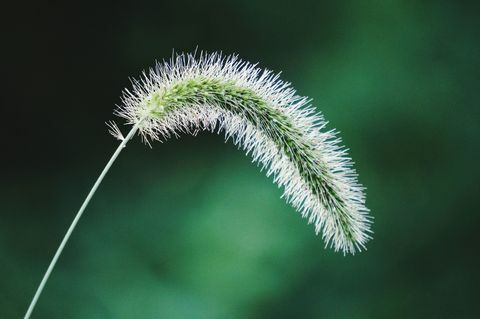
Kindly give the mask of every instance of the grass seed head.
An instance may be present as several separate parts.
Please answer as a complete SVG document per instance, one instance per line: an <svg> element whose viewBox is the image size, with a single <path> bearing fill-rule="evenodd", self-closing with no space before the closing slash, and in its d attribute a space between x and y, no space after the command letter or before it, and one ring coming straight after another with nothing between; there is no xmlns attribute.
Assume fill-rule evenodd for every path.
<svg viewBox="0 0 480 319"><path fill-rule="evenodd" d="M121 105L116 109L116 114L126 119L129 124L137 124L144 141L164 140L183 133L194 134L200 131L222 132L227 140L231 140L248 154L266 170L267 174L274 176L274 182L284 189L284 198L315 226L316 233L321 233L326 245L348 254L362 249L369 239L371 221L365 203L364 189L357 181L357 175L344 148L339 145L340 141L334 130L325 130L326 121L310 104L310 99L298 95L290 84L279 79L279 75L259 68L254 64L243 61L236 56L225 56L220 53L204 54L199 55L183 54L175 56L168 62L158 63L138 80L133 80L133 89L124 91ZM114 127L113 132L119 137Z"/></svg>

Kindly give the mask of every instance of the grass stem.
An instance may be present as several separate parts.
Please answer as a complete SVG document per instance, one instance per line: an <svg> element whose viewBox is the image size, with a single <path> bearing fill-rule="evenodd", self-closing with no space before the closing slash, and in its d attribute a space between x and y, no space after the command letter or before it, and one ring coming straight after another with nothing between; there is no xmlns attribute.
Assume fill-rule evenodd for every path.
<svg viewBox="0 0 480 319"><path fill-rule="evenodd" d="M63 238L42 279L23 319L29 319L40 296L49 278L51 273L57 262L64 248L76 226L84 211L107 173L115 161L130 139L134 136L138 129L141 122L137 122L132 128L126 137L122 141L104 168L82 204L75 217Z"/></svg>

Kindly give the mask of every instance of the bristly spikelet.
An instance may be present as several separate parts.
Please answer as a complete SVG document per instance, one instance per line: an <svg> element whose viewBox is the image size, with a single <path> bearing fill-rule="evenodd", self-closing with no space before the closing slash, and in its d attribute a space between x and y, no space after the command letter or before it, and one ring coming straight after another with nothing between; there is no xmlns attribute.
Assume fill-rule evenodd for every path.
<svg viewBox="0 0 480 319"><path fill-rule="evenodd" d="M273 175L276 183L283 188L286 200L314 225L317 233L321 232L326 244L346 253L352 253L363 248L369 237L371 221L365 203L363 188L357 181L357 176L345 151L339 144L340 140L333 130L322 132L327 122L312 107L308 98L298 96L290 84L280 80L278 75L232 56L213 53L198 56L182 54L172 58L170 62L159 63L139 80L134 80L132 91L124 90L123 105L116 110L116 114L126 119L131 124L137 124L144 141L165 139L183 133L195 134L200 131L224 132L226 137L242 148L267 170L267 175Z"/></svg>

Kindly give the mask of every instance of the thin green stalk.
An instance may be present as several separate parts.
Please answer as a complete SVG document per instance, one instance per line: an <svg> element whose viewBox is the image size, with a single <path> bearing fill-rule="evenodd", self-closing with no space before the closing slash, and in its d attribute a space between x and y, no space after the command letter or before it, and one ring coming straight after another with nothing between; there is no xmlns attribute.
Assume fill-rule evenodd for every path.
<svg viewBox="0 0 480 319"><path fill-rule="evenodd" d="M122 141L104 168L82 204L69 228L66 233L54 256L51 261L49 266L43 277L43 278L38 287L26 313L24 319L29 319L34 308L48 280L50 275L64 248L84 211L96 191L107 173L115 161L118 156L131 138L135 135L142 121L138 121L132 128L126 137Z"/></svg>

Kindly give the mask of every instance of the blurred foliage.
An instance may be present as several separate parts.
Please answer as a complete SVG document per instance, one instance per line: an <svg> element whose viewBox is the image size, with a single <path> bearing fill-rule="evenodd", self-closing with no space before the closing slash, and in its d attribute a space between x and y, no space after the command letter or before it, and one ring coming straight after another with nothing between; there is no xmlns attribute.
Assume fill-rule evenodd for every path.
<svg viewBox="0 0 480 319"><path fill-rule="evenodd" d="M362 182L367 188L367 203L375 219L375 239L368 244L368 251L346 257L324 249L322 239L314 235L313 228L280 198L281 191L240 151L220 137L207 134L154 144L152 151L137 141L130 144L113 168L88 209L40 299L33 318L473 318L480 316L478 232L479 161L479 19L476 4L462 1L192 1L148 1L49 5L39 2L11 10L4 39L6 76L2 131L2 171L0 187L0 318L20 318L84 195L116 144L103 127L123 87L128 86L128 76L136 76L156 59L168 58L173 50L224 50L277 71L283 70L282 78L292 82L301 95L308 95L341 135L354 160Z"/></svg>

